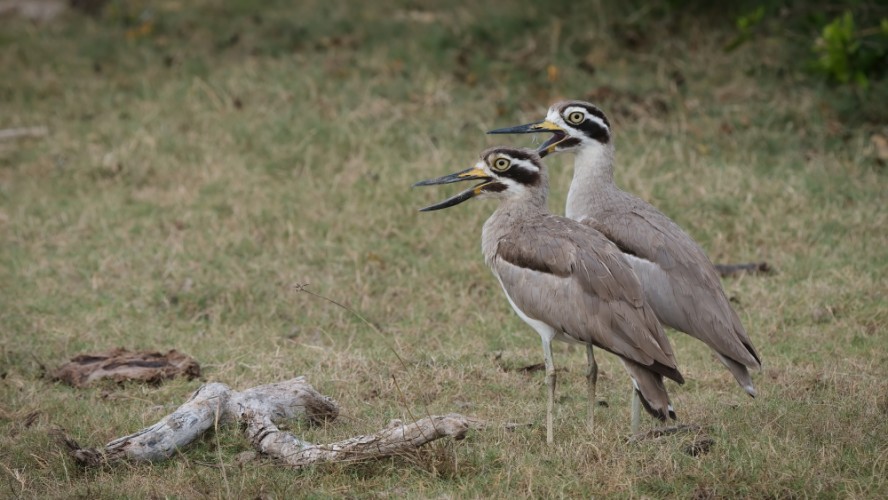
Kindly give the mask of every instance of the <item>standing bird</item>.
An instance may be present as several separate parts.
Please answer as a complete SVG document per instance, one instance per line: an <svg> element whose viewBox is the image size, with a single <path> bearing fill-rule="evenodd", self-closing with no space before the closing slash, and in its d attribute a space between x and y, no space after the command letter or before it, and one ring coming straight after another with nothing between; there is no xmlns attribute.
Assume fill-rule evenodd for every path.
<svg viewBox="0 0 888 500"><path fill-rule="evenodd" d="M482 249L485 261L497 278L515 312L541 336L544 354L548 397L546 422L548 444L553 442L554 394L556 379L550 343L553 339L587 345L587 351L596 346L617 355L628 372L646 410L659 420L674 419L675 414L663 382L664 376L680 383L684 381L676 366L673 351L654 313L646 303L641 285L621 251L598 231L584 224L549 213L547 209L548 183L547 173L538 155L531 150L493 148L483 152L480 161L473 167L458 173L417 183L422 186L477 180L481 183L437 204L421 209L428 212L451 207L474 197L498 199L501 203L482 228ZM589 417L591 422L595 399L589 402Z"/></svg>
<svg viewBox="0 0 888 500"><path fill-rule="evenodd" d="M593 104L579 101L558 102L550 107L544 121L490 131L491 135L550 132L553 136L538 148L540 154L575 152L574 174L567 197L566 216L595 228L619 247L642 283L646 299L662 323L697 338L710 346L746 392L754 397L756 393L747 368L761 368L760 358L722 288L719 275L701 247L672 220L645 201L618 188L614 182L614 148L610 124L605 114Z"/></svg>

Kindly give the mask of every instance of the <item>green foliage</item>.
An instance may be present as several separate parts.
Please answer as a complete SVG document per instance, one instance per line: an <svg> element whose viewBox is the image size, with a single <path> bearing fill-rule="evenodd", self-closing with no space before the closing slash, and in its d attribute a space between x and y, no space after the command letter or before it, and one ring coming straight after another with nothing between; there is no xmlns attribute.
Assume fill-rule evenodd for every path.
<svg viewBox="0 0 888 500"><path fill-rule="evenodd" d="M867 85L867 78L861 69L855 65L854 60L859 52L860 44L855 35L855 25L852 13L846 11L843 16L837 18L823 28L822 36L815 41L814 49L818 56L815 68L842 83L848 83L853 81L863 86Z"/></svg>
<svg viewBox="0 0 888 500"><path fill-rule="evenodd" d="M775 38L789 47L786 53L790 67L801 67L823 76L830 82L842 84L854 84L861 88L867 88L872 80L880 78L888 66L888 12L886 8L869 2L845 1L838 5L822 3L795 4L763 0L755 7L738 16L735 21L737 33L733 39L725 45L725 50L729 52L756 38ZM813 52L813 56L798 55Z"/></svg>
<svg viewBox="0 0 888 500"><path fill-rule="evenodd" d="M726 45L725 50L732 51L753 37L754 30L761 22L765 17L765 7L761 5L749 13L738 17L736 23L738 34L733 40Z"/></svg>
<svg viewBox="0 0 888 500"><path fill-rule="evenodd" d="M822 34L815 42L814 49L818 56L814 64L814 68L832 80L845 84L855 83L862 87L867 87L869 82L868 76L883 69L888 41L888 19L881 19L881 27L874 29L876 36L865 44L864 37L856 27L852 12L847 11L822 28Z"/></svg>

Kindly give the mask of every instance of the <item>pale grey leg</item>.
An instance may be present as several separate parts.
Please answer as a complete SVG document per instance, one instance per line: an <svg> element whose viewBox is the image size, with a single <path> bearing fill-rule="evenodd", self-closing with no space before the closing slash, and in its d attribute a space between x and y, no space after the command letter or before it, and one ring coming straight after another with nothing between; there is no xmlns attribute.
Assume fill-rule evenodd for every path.
<svg viewBox="0 0 888 500"><path fill-rule="evenodd" d="M640 416L641 408L640 397L637 391L633 386L632 394L631 407L631 432L636 435L639 431L640 423Z"/></svg>
<svg viewBox="0 0 888 500"><path fill-rule="evenodd" d="M588 366L587 379L587 385L589 401L588 416L588 427L591 432L594 428L594 412L596 404L596 388L598 372L598 369L596 361L594 357L593 347L591 343L586 344L586 349Z"/></svg>
<svg viewBox="0 0 888 500"><path fill-rule="evenodd" d="M554 441L554 404L556 377L553 358L551 348L551 339L544 338L542 340L545 360L546 382L548 393L546 422L547 432L547 444L552 444Z"/></svg>

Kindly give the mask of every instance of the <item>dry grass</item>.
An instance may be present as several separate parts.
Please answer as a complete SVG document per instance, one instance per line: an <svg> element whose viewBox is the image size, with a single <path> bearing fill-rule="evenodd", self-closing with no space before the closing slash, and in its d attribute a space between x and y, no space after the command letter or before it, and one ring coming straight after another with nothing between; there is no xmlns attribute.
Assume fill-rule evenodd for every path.
<svg viewBox="0 0 888 500"><path fill-rule="evenodd" d="M0 128L46 125L47 138L0 143L0 356L0 495L30 497L110 496L245 497L333 496L483 496L874 497L888 494L888 413L886 173L869 143L876 125L840 123L830 93L783 66L779 45L761 39L729 56L718 50L730 34L642 17L641 41L607 35L626 32L617 7L565 15L573 5L518 2L512 9L472 2L447 10L407 8L393 1L357 7L341 2L307 2L259 11L247 4L151 2L151 27L139 29L139 3L115 3L103 21L70 15L44 27L6 20L0 42ZM728 281L726 288L763 356L766 368L755 378L761 397L749 400L701 344L672 334L687 385L670 387L682 421L704 425L716 445L696 459L681 451L693 437L671 437L635 445L624 444L629 410L626 378L612 358L603 358L599 391L610 406L599 409L595 433L584 431L583 354L559 345L555 360L562 368L555 447L545 446L543 376L502 369L541 361L537 336L513 314L479 256L480 226L493 207L476 202L431 215L415 211L445 193L409 190L411 182L469 166L482 148L508 138L483 136L483 130L536 119L555 98L591 96L611 114L618 127L619 183L650 200L691 231L717 261L769 260L780 273ZM458 411L489 419L537 423L530 429L476 433L460 443L439 443L415 455L345 468L327 467L295 473L264 461L238 465L233 458L248 445L234 428L208 437L168 463L82 472L66 459L49 431L60 426L84 444L99 444L148 424L176 407L200 381L76 390L45 381L42 370L81 352L111 347L179 349L199 359L206 378L241 388L302 374L344 406L342 418L327 429L294 429L317 443L377 429L390 419ZM570 174L566 158L553 159L553 209L562 206ZM295 287L306 282L317 293L347 304L379 326L380 334L353 315Z"/></svg>

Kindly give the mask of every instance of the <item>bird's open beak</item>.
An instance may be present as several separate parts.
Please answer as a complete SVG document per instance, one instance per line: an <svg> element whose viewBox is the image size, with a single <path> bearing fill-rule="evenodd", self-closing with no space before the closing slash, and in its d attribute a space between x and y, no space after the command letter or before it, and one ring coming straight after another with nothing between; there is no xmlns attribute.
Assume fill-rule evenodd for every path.
<svg viewBox="0 0 888 500"><path fill-rule="evenodd" d="M421 181L414 184L414 186L424 186L444 184L473 180L481 180L485 181L478 185L461 192L456 195L436 204L420 209L421 212L438 210L454 206L480 194L484 186L490 183L491 179L486 172L476 166L463 171L438 178Z"/></svg>
<svg viewBox="0 0 888 500"><path fill-rule="evenodd" d="M548 132L552 133L552 137L542 144L537 151L542 157L554 151L556 146L568 138L567 133L559 126L547 120L543 121L493 130L486 132L489 134L517 134L540 133Z"/></svg>

